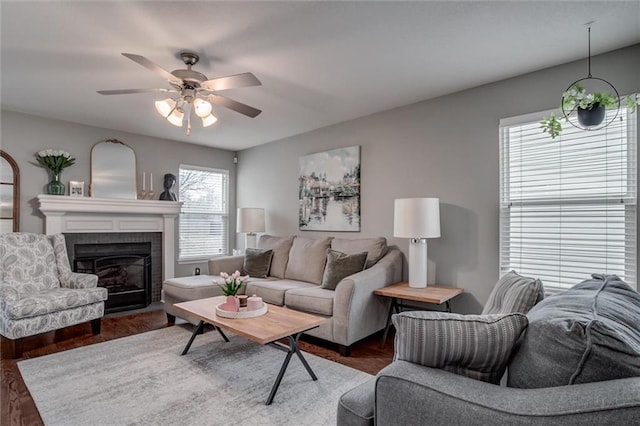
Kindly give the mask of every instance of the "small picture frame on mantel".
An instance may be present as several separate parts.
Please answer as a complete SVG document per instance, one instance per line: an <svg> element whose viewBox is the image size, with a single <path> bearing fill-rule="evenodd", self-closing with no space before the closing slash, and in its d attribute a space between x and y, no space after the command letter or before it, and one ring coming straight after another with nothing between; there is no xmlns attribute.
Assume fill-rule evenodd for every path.
<svg viewBox="0 0 640 426"><path fill-rule="evenodd" d="M69 195L73 197L83 197L84 195L84 181L69 181Z"/></svg>

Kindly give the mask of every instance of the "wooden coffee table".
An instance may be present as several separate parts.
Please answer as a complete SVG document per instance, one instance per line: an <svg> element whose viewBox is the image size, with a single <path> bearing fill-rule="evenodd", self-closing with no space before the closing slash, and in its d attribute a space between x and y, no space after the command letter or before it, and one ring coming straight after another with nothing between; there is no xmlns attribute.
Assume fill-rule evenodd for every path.
<svg viewBox="0 0 640 426"><path fill-rule="evenodd" d="M192 315L200 320L189 341L183 350L182 356L188 352L197 335L201 333L205 323L212 324L226 342L230 341L221 329L227 329L259 344L268 344L286 352L287 353L265 405L270 405L273 400L293 354L296 354L311 377L315 382L317 378L298 347L298 341L302 333L318 326L326 321L324 318L274 305L268 305L268 312L264 315L255 318L239 319L222 318L216 315L215 306L224 302L224 296L208 298L179 303L173 306L179 310ZM284 338L288 340L288 346L277 341Z"/></svg>

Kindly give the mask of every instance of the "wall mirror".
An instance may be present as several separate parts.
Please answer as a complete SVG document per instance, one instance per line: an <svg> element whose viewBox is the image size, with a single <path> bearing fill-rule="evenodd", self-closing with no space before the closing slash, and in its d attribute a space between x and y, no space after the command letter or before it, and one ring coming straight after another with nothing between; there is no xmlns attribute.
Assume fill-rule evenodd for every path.
<svg viewBox="0 0 640 426"><path fill-rule="evenodd" d="M91 196L99 198L109 198L136 199L136 161L135 154L132 148L120 141L115 139L110 139L94 145L91 151Z"/></svg>
<svg viewBox="0 0 640 426"><path fill-rule="evenodd" d="M19 189L19 182L20 178L18 165L14 159L9 154L4 151L0 150L0 233L15 232L19 232L19 206L20 200Z"/></svg>

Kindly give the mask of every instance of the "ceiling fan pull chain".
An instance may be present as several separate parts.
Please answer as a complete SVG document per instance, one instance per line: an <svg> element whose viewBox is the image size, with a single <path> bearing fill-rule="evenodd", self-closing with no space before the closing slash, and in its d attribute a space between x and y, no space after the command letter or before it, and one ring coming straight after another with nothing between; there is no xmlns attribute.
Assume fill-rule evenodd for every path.
<svg viewBox="0 0 640 426"><path fill-rule="evenodd" d="M187 127L186 131L186 135L189 136L190 136L191 127L191 123L190 119L192 106L191 104L188 104L186 110Z"/></svg>

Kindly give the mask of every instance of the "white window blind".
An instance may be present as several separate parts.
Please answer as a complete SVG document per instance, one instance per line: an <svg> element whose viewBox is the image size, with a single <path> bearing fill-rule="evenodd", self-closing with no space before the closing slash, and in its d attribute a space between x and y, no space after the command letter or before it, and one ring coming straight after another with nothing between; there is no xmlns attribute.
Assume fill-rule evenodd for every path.
<svg viewBox="0 0 640 426"><path fill-rule="evenodd" d="M179 253L178 257L179 261L202 260L217 255L226 254L228 245L228 171L212 169L186 165L180 165L179 174L179 200L183 202L181 214L179 220Z"/></svg>
<svg viewBox="0 0 640 426"><path fill-rule="evenodd" d="M625 108L621 108L619 114L609 126L599 130L587 131L576 128L563 120L563 130L560 136L554 139L541 131L539 122L544 114L500 121L501 150L500 181L500 266L502 273L513 269L522 274L540 278L546 288L568 288L590 277L592 273L615 274L637 289L637 118ZM612 119L614 112L607 112L606 120Z"/></svg>

